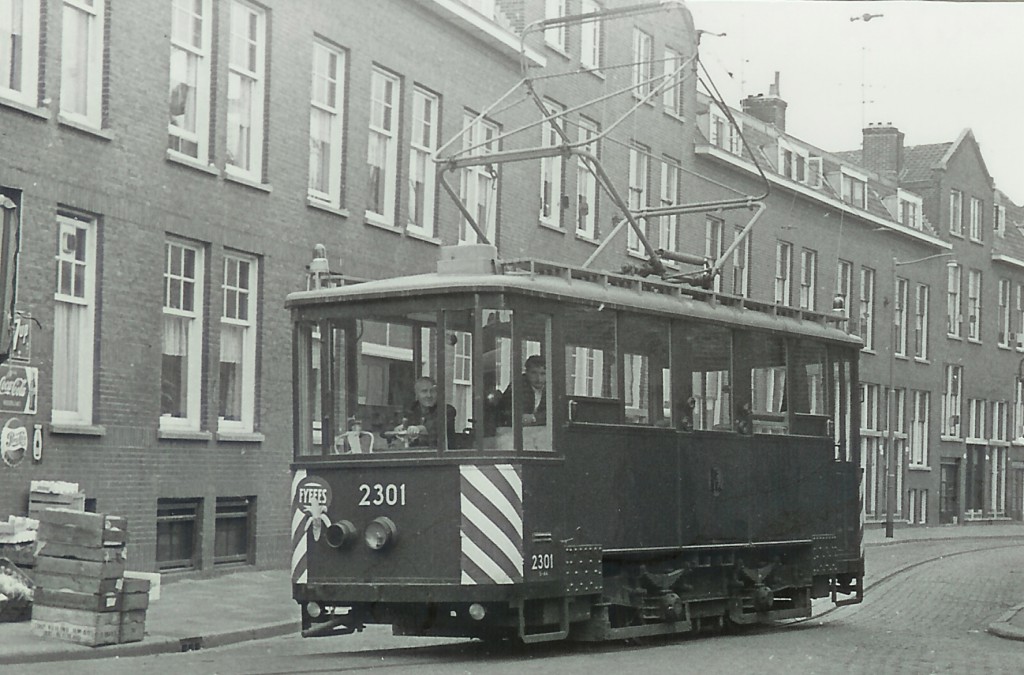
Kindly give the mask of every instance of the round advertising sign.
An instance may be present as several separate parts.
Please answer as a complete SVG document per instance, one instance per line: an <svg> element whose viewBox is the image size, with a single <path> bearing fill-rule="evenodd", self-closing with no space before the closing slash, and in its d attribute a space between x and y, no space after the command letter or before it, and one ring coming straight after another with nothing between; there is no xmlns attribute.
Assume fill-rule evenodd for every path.
<svg viewBox="0 0 1024 675"><path fill-rule="evenodd" d="M27 429L17 418L11 418L4 425L0 433L0 458L7 466L14 467L21 463L27 451L29 444L29 437Z"/></svg>

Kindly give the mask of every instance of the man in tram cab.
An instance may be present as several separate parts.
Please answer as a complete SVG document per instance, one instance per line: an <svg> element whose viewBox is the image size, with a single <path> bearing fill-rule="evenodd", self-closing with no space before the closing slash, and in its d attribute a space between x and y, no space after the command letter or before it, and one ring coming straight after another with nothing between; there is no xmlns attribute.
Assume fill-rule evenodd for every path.
<svg viewBox="0 0 1024 675"><path fill-rule="evenodd" d="M524 426L546 426L546 363L543 356L534 354L526 360L520 386L520 408L519 412L521 421ZM502 395L501 404L503 426L511 426L512 420L512 386L510 385Z"/></svg>
<svg viewBox="0 0 1024 675"><path fill-rule="evenodd" d="M437 385L432 377L420 377L414 382L415 402L405 411L403 423L396 428L395 432L404 432L410 447L437 447L438 435ZM454 407L446 404L446 426L448 438L452 439L455 434L455 425L456 411Z"/></svg>

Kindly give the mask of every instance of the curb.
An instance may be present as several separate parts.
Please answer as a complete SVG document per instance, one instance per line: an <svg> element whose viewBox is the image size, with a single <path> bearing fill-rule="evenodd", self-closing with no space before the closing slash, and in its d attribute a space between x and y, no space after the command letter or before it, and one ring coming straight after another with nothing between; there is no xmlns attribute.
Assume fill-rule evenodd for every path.
<svg viewBox="0 0 1024 675"><path fill-rule="evenodd" d="M1011 623L1012 619L1020 612L1024 609L1024 604L1020 604L1013 607L1001 616L997 621L990 624L987 629L988 632L1001 638L1022 641L1024 641L1024 629L1017 627Z"/></svg>
<svg viewBox="0 0 1024 675"><path fill-rule="evenodd" d="M0 665L90 660L117 657L132 657L185 652L224 646L236 643L286 635L290 633L298 634L301 629L301 623L296 620L199 636L182 638L158 637L136 643L90 648L79 650L55 650L51 652L38 652L5 656L0 653Z"/></svg>

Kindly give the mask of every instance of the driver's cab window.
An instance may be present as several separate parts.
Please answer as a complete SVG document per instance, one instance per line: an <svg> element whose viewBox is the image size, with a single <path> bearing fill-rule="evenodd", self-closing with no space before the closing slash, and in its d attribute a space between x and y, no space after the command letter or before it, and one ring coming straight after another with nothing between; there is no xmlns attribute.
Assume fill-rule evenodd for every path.
<svg viewBox="0 0 1024 675"><path fill-rule="evenodd" d="M515 314L513 329L512 312L507 310L484 310L481 329L482 340L485 426L484 425L483 449L509 450L514 449L552 451L550 379L548 368L548 355L550 351L550 316L521 310Z"/></svg>

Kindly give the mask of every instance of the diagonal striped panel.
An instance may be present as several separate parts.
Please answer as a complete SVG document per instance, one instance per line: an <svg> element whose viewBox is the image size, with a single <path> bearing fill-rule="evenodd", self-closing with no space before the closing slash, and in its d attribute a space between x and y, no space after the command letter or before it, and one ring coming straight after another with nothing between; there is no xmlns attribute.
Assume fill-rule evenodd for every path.
<svg viewBox="0 0 1024 675"><path fill-rule="evenodd" d="M523 512L520 468L509 464L488 466L460 465L460 503L461 581L464 585L487 584L511 584L523 581Z"/></svg>
<svg viewBox="0 0 1024 675"><path fill-rule="evenodd" d="M305 523L307 516L298 500L298 486L308 473L304 470L300 469L294 472L292 487L292 510L293 514L291 525L292 556L291 565L291 579L293 583L307 583L307 541Z"/></svg>

